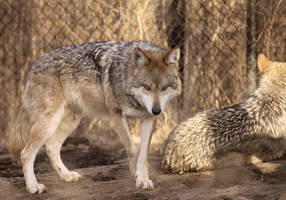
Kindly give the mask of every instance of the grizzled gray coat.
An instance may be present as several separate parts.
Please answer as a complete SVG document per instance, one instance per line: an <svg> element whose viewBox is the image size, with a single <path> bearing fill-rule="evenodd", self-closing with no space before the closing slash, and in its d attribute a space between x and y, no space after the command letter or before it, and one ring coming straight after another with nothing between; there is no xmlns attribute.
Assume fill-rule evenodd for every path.
<svg viewBox="0 0 286 200"><path fill-rule="evenodd" d="M64 94L66 99L68 99L68 106L74 113L84 113L92 117L97 113L101 113L101 118L111 111L121 115L122 109L125 105L139 111L140 116L148 115L146 110L130 93L130 88L134 86L129 84L130 77L134 77L135 72L131 70L136 63L134 56L134 47L139 47L151 53L156 52L166 53L166 50L149 42L141 41L129 43L108 41L109 42L98 42L60 48L45 54L34 63L28 75L23 102L21 104L16 120L16 132L20 134L17 138L10 136L10 152L17 154L23 149L28 137L32 124L39 119L36 112L35 115L30 113L34 110L40 111L44 109L43 104L50 104L57 105L57 103L51 102L43 102L39 105L31 102L36 102L37 97L46 101L55 95L55 99ZM141 79L139 75L136 83ZM59 91L62 87L66 91ZM23 125L22 121L28 122Z"/></svg>
<svg viewBox="0 0 286 200"><path fill-rule="evenodd" d="M33 167L37 152L44 144L53 167L64 181L77 181L82 176L77 172L68 170L61 160L60 153L61 146L67 137L76 129L82 117L86 116L99 118L107 116L122 142L127 152L131 174L136 178L136 188L154 189L153 183L149 178L147 154L152 133L153 117L163 112L168 101L179 94L181 90L181 83L177 69L180 52L178 48L168 51L147 41L129 42L99 42L60 48L44 55L34 63L28 77L24 92L24 96L18 111L16 119L9 138L9 148L11 153L17 155L21 154L21 161L25 178L27 191L32 194L45 192L46 186L37 182L34 172ZM140 119L140 128L141 142L139 153L132 139L128 124L127 117Z"/></svg>

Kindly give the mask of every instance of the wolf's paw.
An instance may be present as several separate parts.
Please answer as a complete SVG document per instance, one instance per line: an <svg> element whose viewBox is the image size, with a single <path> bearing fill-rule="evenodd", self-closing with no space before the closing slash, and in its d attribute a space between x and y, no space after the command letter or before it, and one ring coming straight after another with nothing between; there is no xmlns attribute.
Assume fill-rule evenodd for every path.
<svg viewBox="0 0 286 200"><path fill-rule="evenodd" d="M65 181L66 182L74 182L79 180L82 176L77 172L73 171L68 171L70 172L61 175L61 179Z"/></svg>
<svg viewBox="0 0 286 200"><path fill-rule="evenodd" d="M153 182L149 179L148 168L146 164L142 165L137 165L137 168L135 176L136 180L136 185L137 189L153 190L154 188Z"/></svg>
<svg viewBox="0 0 286 200"><path fill-rule="evenodd" d="M30 193L31 194L36 194L36 193L40 194L46 191L47 189L45 185L43 184L34 184L36 185L28 186L26 187L26 191Z"/></svg>
<svg viewBox="0 0 286 200"><path fill-rule="evenodd" d="M154 185L152 181L153 180L147 179L149 178L145 179L136 178L136 185L137 189L152 190L154 189Z"/></svg>
<svg viewBox="0 0 286 200"><path fill-rule="evenodd" d="M148 177L148 173L146 174L145 175L137 171L135 176L136 178L136 185L137 189L152 190L154 189L154 186L152 180L151 181Z"/></svg>

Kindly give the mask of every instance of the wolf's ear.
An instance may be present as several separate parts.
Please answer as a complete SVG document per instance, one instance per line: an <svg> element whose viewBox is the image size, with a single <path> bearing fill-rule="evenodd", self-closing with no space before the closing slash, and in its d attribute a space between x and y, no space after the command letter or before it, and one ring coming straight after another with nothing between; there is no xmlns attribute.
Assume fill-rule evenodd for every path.
<svg viewBox="0 0 286 200"><path fill-rule="evenodd" d="M146 65L149 63L150 58L149 54L140 48L139 47L135 47L134 50L133 54L134 58L138 64L139 63Z"/></svg>
<svg viewBox="0 0 286 200"><path fill-rule="evenodd" d="M259 70L261 73L264 73L269 67L271 63L271 61L267 59L265 55L264 54L260 54L258 57L258 62L257 60L258 64Z"/></svg>
<svg viewBox="0 0 286 200"><path fill-rule="evenodd" d="M169 64L174 65L178 65L179 60L180 56L180 49L177 47L174 48L165 55L165 59L164 57L166 63Z"/></svg>

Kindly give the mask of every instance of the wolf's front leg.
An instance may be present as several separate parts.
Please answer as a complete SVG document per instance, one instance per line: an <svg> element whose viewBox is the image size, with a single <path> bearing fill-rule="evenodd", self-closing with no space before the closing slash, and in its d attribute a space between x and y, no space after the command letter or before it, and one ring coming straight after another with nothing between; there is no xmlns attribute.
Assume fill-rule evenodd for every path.
<svg viewBox="0 0 286 200"><path fill-rule="evenodd" d="M126 118L124 117L119 117L115 116L112 122L113 129L118 133L120 139L123 144L128 156L129 166L132 177L133 176L135 175L136 164L138 153L137 147L133 141L132 136L130 132L129 126Z"/></svg>
<svg viewBox="0 0 286 200"><path fill-rule="evenodd" d="M140 125L140 140L141 138L140 150L137 162L136 171L135 178L136 176L136 186L139 190L139 188L146 189L154 189L154 187L153 182L149 179L148 166L148 151L151 138L152 134L153 124L153 118L149 118L141 120Z"/></svg>

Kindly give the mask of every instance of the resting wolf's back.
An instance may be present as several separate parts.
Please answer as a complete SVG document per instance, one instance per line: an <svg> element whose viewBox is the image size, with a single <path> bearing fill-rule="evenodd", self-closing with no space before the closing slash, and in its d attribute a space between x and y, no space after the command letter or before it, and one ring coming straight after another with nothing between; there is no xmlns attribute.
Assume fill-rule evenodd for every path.
<svg viewBox="0 0 286 200"><path fill-rule="evenodd" d="M242 153L248 160L252 156L263 161L275 159L282 156L285 148L285 140L284 140L286 128L286 95L285 91L286 75L286 64L266 61L267 65L260 64L260 70L263 74L259 88L254 91L247 100L239 104L227 108L204 111L185 121L178 125L169 137L165 150L162 162L163 167L174 172L210 169L216 167L225 167L215 165L229 153ZM251 161L245 160L246 164Z"/></svg>
<svg viewBox="0 0 286 200"><path fill-rule="evenodd" d="M10 152L17 155L23 148L29 136L31 128L37 115L35 107L45 106L36 104L45 100L43 94L49 95L49 98L63 98L67 99L67 106L75 112L88 112L92 110L85 106L86 102L92 103L104 102L108 107L112 104L121 104L124 99L120 98L124 92L122 92L122 86L128 81L129 71L130 65L134 65L132 58L133 48L138 47L153 54L165 52L167 51L158 46L146 41L130 42L118 42L109 41L105 42L99 42L91 43L75 46L69 46L57 49L45 54L36 61L32 66L31 70L28 75L27 82L25 88L23 101L19 107L17 116L14 125L9 134L9 146ZM103 109L102 106L98 106L98 109ZM114 84L115 81L121 84ZM79 99L79 90L81 96ZM82 99L87 101L83 103ZM29 116L33 116L34 120Z"/></svg>
<svg viewBox="0 0 286 200"><path fill-rule="evenodd" d="M263 124L256 120L255 116L251 116L244 107L244 105L236 105L228 108L213 110L202 112L180 124L170 135L168 141L164 154L162 164L164 168L169 169L174 172L187 171L194 171L214 168L215 167L224 167L222 166L217 166L220 159L232 152L246 153L248 155L253 155L262 160L274 159L273 152L277 150L277 157L281 156L279 151L283 148L283 143L279 138L280 133L277 132L277 137L266 129ZM277 118L270 115L268 120L277 120ZM267 149L272 152L267 155ZM246 163L251 161L245 160Z"/></svg>

